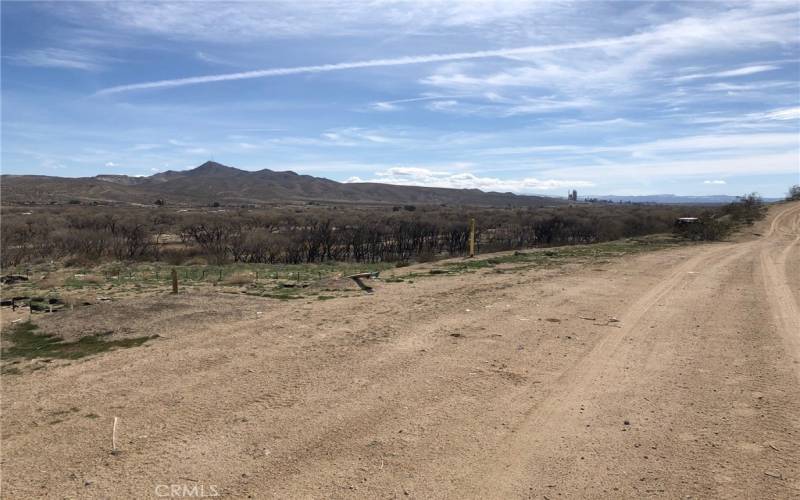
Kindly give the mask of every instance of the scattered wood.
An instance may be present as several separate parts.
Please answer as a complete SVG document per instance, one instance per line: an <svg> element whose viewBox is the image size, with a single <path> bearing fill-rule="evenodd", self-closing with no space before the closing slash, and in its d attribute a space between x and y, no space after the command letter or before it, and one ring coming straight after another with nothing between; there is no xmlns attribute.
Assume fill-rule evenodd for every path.
<svg viewBox="0 0 800 500"><path fill-rule="evenodd" d="M5 284L12 284L20 282L28 281L28 276L9 274L4 276L0 277L0 283Z"/></svg>
<svg viewBox="0 0 800 500"><path fill-rule="evenodd" d="M596 317L580 316L577 317L580 319L592 321L595 321L596 319Z"/></svg>
<svg viewBox="0 0 800 500"><path fill-rule="evenodd" d="M362 280L365 279L377 279L379 275L379 272L368 272L364 273L360 273L348 276L346 277L351 279L363 290L368 293L373 293L373 288L365 284Z"/></svg>

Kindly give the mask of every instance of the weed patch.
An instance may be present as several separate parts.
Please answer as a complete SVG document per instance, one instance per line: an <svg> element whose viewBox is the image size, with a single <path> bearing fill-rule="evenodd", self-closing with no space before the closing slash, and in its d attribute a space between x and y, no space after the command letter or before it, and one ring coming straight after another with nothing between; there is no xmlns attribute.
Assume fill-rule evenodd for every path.
<svg viewBox="0 0 800 500"><path fill-rule="evenodd" d="M8 334L7 338L13 345L1 351L4 359L30 359L41 358L78 359L97 354L117 348L125 348L139 346L147 341L158 337L158 335L116 340L108 340L104 339L110 332L85 336L74 342L68 342L56 336L41 333L37 333L37 327L30 321L15 326Z"/></svg>

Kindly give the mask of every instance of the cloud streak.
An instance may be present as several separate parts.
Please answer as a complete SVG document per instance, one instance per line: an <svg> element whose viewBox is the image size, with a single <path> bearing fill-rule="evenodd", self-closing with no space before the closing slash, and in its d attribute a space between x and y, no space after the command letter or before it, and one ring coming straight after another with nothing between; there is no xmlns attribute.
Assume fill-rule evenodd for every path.
<svg viewBox="0 0 800 500"><path fill-rule="evenodd" d="M494 177L483 177L470 172L455 172L417 167L392 167L382 171L376 172L373 179L364 179L357 177L352 177L344 181L349 183L362 182L461 189L479 189L486 191L523 193L580 187L592 187L593 183L585 180L541 179L530 177L519 179L502 179Z"/></svg>
<svg viewBox="0 0 800 500"><path fill-rule="evenodd" d="M599 39L583 42L534 46L467 52L422 55L317 65L277 68L231 73L154 81L108 87L97 92L98 96L130 91L167 88L218 82L312 73L317 73L355 69L411 65L418 64L516 56L520 55L580 49L599 48L632 43L641 38L642 34L623 37Z"/></svg>
<svg viewBox="0 0 800 500"><path fill-rule="evenodd" d="M709 78L720 78L744 76L780 69L780 66L770 65L753 65L730 70L707 73L691 74L675 78L675 81L684 81Z"/></svg>
<svg viewBox="0 0 800 500"><path fill-rule="evenodd" d="M36 67L51 68L60 68L93 71L101 68L101 58L93 54L84 51L54 48L46 48L26 50L10 56L6 56L6 58L16 64Z"/></svg>

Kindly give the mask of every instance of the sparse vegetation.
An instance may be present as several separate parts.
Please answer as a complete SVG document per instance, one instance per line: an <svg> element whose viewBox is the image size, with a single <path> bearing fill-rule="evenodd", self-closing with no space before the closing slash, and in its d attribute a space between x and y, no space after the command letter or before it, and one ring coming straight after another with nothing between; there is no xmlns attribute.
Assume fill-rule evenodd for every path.
<svg viewBox="0 0 800 500"><path fill-rule="evenodd" d="M764 217L766 209L762 200L755 192L740 197L738 202L727 204L715 210L708 209L703 211L696 222L689 224L676 225L675 232L688 239L695 241L718 241L727 237L731 232L744 225L748 225Z"/></svg>
<svg viewBox="0 0 800 500"><path fill-rule="evenodd" d="M5 339L12 345L2 350L3 361L18 359L50 358L65 359L77 359L107 351L116 348L124 348L138 346L150 340L158 337L157 335L124 339L112 340L105 339L111 332L87 335L74 342L68 342L56 336L41 333L37 332L37 327L32 322L28 321L13 326L7 333L3 331Z"/></svg>
<svg viewBox="0 0 800 500"><path fill-rule="evenodd" d="M39 207L35 209L4 209L2 232L2 266L7 267L57 261L72 267L85 267L104 262L162 262L173 266L205 262L217 265L233 263L283 265L315 264L333 262L370 263L428 261L465 254L468 249L468 219L473 216L478 220L477 247L481 253L534 247L594 243L670 231L674 220L686 212L686 207L580 205L548 208L479 208L424 206L396 211L389 207L350 207L317 205L287 206L268 210L244 209L222 213L208 209L181 210L166 208L84 207Z"/></svg>

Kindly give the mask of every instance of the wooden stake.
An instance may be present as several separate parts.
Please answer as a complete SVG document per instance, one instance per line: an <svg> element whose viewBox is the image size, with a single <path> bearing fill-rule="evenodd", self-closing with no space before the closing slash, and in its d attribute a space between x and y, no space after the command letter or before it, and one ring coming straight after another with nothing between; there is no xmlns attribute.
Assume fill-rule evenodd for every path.
<svg viewBox="0 0 800 500"><path fill-rule="evenodd" d="M114 417L112 432L112 454L117 454L116 441L116 433L118 418Z"/></svg>
<svg viewBox="0 0 800 500"><path fill-rule="evenodd" d="M469 257L471 258L475 256L475 219L471 217L470 221L470 225L469 248Z"/></svg>
<svg viewBox="0 0 800 500"><path fill-rule="evenodd" d="M178 278L177 271L174 267L171 272L172 286L172 293L177 295L178 291Z"/></svg>

